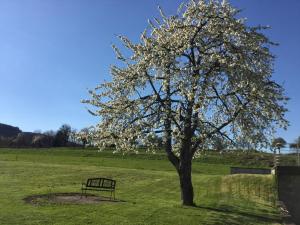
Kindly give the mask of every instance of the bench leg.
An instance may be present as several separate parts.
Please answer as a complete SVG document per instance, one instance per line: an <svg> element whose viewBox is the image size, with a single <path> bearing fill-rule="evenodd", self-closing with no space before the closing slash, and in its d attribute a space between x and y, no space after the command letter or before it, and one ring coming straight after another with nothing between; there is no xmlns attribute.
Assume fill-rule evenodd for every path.
<svg viewBox="0 0 300 225"><path fill-rule="evenodd" d="M84 194L86 198L87 196L87 190L86 189L82 189L81 193L81 197L80 197L81 199Z"/></svg>

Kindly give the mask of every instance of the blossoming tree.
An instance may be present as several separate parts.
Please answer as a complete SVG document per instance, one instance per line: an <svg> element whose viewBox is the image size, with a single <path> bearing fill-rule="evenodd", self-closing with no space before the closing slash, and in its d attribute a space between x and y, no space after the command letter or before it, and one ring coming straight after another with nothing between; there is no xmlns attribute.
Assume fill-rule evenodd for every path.
<svg viewBox="0 0 300 225"><path fill-rule="evenodd" d="M155 143L149 142L151 136L160 135L164 141L164 149L169 160L175 168L179 176L182 202L185 205L194 205L194 198L191 173L192 169L192 159L198 156L203 149L210 147L214 138L221 138L227 142L233 143L246 138L248 142L260 147L268 144L269 136L277 126L286 127L288 122L284 119L286 98L282 87L271 78L274 56L270 53L269 48L273 44L261 31L267 27L248 27L244 20L237 18L238 11L225 1L218 1L192 0L187 3L183 3L175 16L168 16L160 9L160 18L149 22L149 28L142 33L139 43L134 43L124 36L120 36L127 56L123 55L120 49L113 45L118 60L124 62L123 66L111 66L112 81L101 84L94 90L90 91L91 96L90 100L82 101L98 108L91 113L101 118L94 136L99 147L113 144L117 151L136 151L136 146L142 144L152 151L156 151Z"/></svg>

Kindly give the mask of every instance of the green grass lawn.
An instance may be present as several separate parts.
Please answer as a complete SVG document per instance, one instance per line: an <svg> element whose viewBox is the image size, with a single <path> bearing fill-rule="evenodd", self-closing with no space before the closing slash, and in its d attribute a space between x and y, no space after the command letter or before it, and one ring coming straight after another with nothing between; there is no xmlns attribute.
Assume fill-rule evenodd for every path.
<svg viewBox="0 0 300 225"><path fill-rule="evenodd" d="M273 177L268 175L229 175L229 164L221 162L220 158L215 165L210 161L198 160L193 163L193 179L196 207L182 207L180 203L180 194L177 174L163 154L151 155L144 153L137 155L114 155L108 151L99 153L95 150L65 149L18 149L0 149L0 224L6 225L11 224L37 224L41 225L48 224L59 224L63 225L74 224L163 224L182 224L186 225L199 224L280 224L281 219L278 210L274 205L275 199L273 192ZM31 205L24 202L24 198L31 195L61 192L80 192L81 182L89 178L87 177L110 177L117 180L116 198L125 201L118 203L105 203L89 205L63 204L51 204ZM103 196L107 193L99 193Z"/></svg>

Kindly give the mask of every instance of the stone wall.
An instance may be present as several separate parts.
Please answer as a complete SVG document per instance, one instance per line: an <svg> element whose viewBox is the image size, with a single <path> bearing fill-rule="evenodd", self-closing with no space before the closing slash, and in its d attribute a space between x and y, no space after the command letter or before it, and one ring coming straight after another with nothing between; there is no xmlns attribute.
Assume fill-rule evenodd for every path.
<svg viewBox="0 0 300 225"><path fill-rule="evenodd" d="M230 168L231 170L231 174L271 174L271 169L255 168L250 168L236 167L232 167Z"/></svg>
<svg viewBox="0 0 300 225"><path fill-rule="evenodd" d="M293 222L297 224L300 224L300 167L288 166L278 166L276 169L277 178L278 186L278 194L279 200L283 202L286 206L292 217Z"/></svg>

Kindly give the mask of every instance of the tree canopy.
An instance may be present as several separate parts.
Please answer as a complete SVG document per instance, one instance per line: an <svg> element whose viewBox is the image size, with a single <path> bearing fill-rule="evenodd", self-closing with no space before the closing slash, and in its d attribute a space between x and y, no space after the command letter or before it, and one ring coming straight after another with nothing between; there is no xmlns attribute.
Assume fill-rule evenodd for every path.
<svg viewBox="0 0 300 225"><path fill-rule="evenodd" d="M211 146L217 137L233 144L242 140L261 148L269 144L270 137L276 126L284 127L288 124L284 117L286 111L285 104L288 98L284 96L284 88L272 79L274 57L268 48L274 44L261 32L268 27L261 26L253 27L248 26L243 18L238 18L239 10L235 9L226 1L218 1L192 0L181 5L176 15L167 16L159 7L161 18L149 21L149 28L143 32L138 43L134 43L124 36L119 36L123 45L122 49L112 45L118 59L123 62L123 66L115 65L111 67L112 81L103 83L96 88L90 91L91 99L83 101L98 108L91 113L102 118L96 128L95 138L99 147L106 146L109 142L115 145L117 150L124 151L136 150L135 146L141 143L154 152L156 148L155 143L149 142L151 136L160 133L164 139L164 148L169 159L179 173L183 204L193 205L193 190L191 180L191 166L192 158L197 156L202 150Z"/></svg>
<svg viewBox="0 0 300 225"><path fill-rule="evenodd" d="M71 128L70 125L66 124L63 124L59 129L56 134L54 138L54 143L53 143L55 147L63 147L67 145L71 132Z"/></svg>
<svg viewBox="0 0 300 225"><path fill-rule="evenodd" d="M274 139L273 138L271 146L275 148L280 148L278 149L285 147L287 143L282 137L279 137Z"/></svg>
<svg viewBox="0 0 300 225"><path fill-rule="evenodd" d="M289 144L290 149L291 148L298 149L300 146L300 136L294 140L294 142Z"/></svg>

